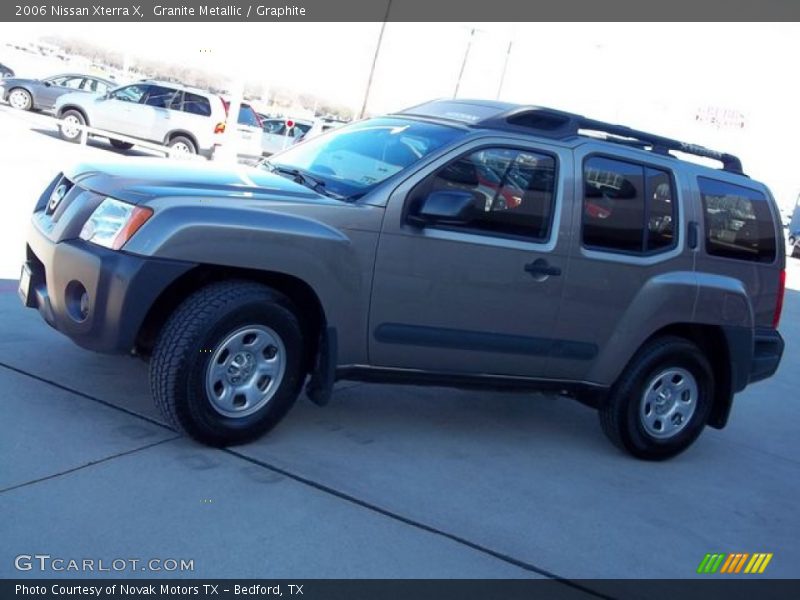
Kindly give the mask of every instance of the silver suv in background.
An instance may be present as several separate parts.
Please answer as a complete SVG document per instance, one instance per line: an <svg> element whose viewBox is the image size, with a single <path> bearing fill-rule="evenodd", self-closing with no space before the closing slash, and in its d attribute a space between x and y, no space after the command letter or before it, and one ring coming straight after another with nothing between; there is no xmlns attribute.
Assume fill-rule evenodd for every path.
<svg viewBox="0 0 800 600"><path fill-rule="evenodd" d="M101 96L88 96L81 94L67 94L56 100L55 113L61 121L59 127L61 138L71 142L80 142L83 126L122 136L167 146L175 154L199 154L210 159L225 130L229 103L221 96L204 90L167 82L142 81L114 89ZM242 103L238 120L238 155L260 156L261 121L251 106ZM111 144L118 149L129 149L134 145L130 142L109 137Z"/></svg>

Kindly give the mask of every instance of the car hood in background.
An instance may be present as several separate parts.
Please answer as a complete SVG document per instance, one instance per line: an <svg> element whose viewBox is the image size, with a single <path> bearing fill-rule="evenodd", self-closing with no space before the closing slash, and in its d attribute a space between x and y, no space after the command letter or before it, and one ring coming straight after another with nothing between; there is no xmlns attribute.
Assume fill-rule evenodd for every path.
<svg viewBox="0 0 800 600"><path fill-rule="evenodd" d="M97 163L83 163L65 171L65 176L85 189L134 204L143 203L156 198L179 197L256 199L337 204L341 202L319 194L286 178L269 172L263 169L243 166L219 165L212 162L182 162L177 160L136 158L121 162Z"/></svg>
<svg viewBox="0 0 800 600"><path fill-rule="evenodd" d="M15 86L34 85L41 85L41 80L31 79L12 77L5 77L0 79L0 85L7 87Z"/></svg>

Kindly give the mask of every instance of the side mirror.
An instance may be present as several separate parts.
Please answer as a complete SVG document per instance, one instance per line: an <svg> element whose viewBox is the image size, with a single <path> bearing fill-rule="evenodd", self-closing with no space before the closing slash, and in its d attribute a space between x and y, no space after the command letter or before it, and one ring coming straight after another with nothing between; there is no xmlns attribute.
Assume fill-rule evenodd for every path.
<svg viewBox="0 0 800 600"><path fill-rule="evenodd" d="M423 227L428 224L437 223L453 225L466 224L472 220L475 196L471 192L460 190L438 190L431 193L422 200L417 211L408 216L408 222L413 225Z"/></svg>

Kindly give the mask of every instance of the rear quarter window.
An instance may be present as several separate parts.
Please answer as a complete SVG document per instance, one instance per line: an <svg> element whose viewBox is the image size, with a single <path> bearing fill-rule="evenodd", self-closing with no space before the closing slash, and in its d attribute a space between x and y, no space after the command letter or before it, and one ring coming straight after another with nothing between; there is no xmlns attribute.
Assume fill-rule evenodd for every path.
<svg viewBox="0 0 800 600"><path fill-rule="evenodd" d="M261 129L261 124L255 110L249 105L241 104L238 119L238 123L242 125L255 127Z"/></svg>
<svg viewBox="0 0 800 600"><path fill-rule="evenodd" d="M748 261L770 263L774 261L776 256L776 241L774 224L767 198L761 191L709 178L699 177L698 181L704 212L706 244L706 250L709 255Z"/></svg>
<svg viewBox="0 0 800 600"><path fill-rule="evenodd" d="M211 108L210 103L207 97L189 92L184 92L183 103L182 108L183 112L206 117L211 115Z"/></svg>

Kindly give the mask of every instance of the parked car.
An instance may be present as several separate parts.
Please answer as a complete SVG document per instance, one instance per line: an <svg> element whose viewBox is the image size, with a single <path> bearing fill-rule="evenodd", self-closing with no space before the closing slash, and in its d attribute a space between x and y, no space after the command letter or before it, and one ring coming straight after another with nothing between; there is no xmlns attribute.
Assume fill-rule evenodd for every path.
<svg viewBox="0 0 800 600"><path fill-rule="evenodd" d="M790 255L794 258L800 258L800 233L795 235L794 239L790 242L792 251Z"/></svg>
<svg viewBox="0 0 800 600"><path fill-rule="evenodd" d="M13 70L5 65L1 63L0 64L0 78L7 78L14 77L15 74Z"/></svg>
<svg viewBox="0 0 800 600"><path fill-rule="evenodd" d="M171 424L201 442L218 446L239 443L262 435L284 416L304 386L311 401L326 405L337 379L518 390L555 390L598 408L603 431L615 445L642 459L666 459L689 447L705 427L724 428L736 393L776 372L785 346L778 328L784 292L785 254L777 206L766 186L744 175L739 158L671 139L554 110L487 101L434 101L388 116L361 121L287 149L257 169L147 161L83 165L57 175L35 205L20 282L22 302L39 311L44 320L83 347L102 352L133 353L150 361L150 386L157 405ZM691 163L667 154L677 150L721 162L720 170ZM603 210L589 208L602 197Z"/></svg>
<svg viewBox="0 0 800 600"><path fill-rule="evenodd" d="M111 144L118 149L127 149L133 146L133 142L114 138L112 134L167 146L176 154L199 154L211 158L216 147L221 143L226 126L228 103L223 97L204 90L173 83L147 80L115 88L103 96L89 97L78 94L65 95L58 99L55 110L60 121L59 130L62 138L71 142L79 142L83 125L108 132ZM239 113L238 124L239 153L260 156L261 123L253 108L243 102Z"/></svg>
<svg viewBox="0 0 800 600"><path fill-rule="evenodd" d="M112 81L89 75L77 74L62 74L42 79L32 79L10 78L0 79L0 97L14 108L21 110L52 110L60 97L66 94L73 94L88 97L99 94L104 94L117 84Z"/></svg>
<svg viewBox="0 0 800 600"><path fill-rule="evenodd" d="M270 156L306 139L310 139L345 124L341 121L317 118L311 119L273 118L260 114L263 129L262 140L262 155Z"/></svg>

